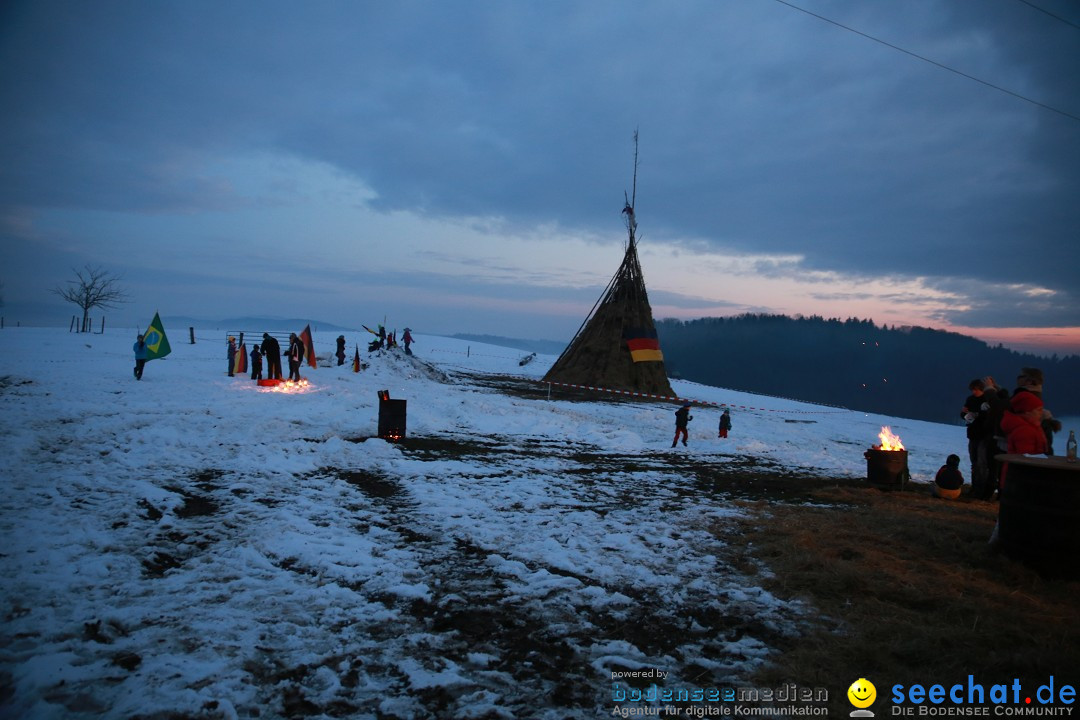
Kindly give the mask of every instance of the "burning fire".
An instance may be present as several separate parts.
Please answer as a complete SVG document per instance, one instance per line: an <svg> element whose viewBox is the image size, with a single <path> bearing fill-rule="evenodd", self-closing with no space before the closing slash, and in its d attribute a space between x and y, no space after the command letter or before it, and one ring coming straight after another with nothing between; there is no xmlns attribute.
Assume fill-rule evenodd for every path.
<svg viewBox="0 0 1080 720"><path fill-rule="evenodd" d="M879 438L881 442L877 449L888 451L900 451L905 449L899 437L891 431L890 426L883 426L879 434Z"/></svg>
<svg viewBox="0 0 1080 720"><path fill-rule="evenodd" d="M273 392L296 394L307 392L312 386L306 378L302 378L298 381L287 380L276 385L266 388Z"/></svg>

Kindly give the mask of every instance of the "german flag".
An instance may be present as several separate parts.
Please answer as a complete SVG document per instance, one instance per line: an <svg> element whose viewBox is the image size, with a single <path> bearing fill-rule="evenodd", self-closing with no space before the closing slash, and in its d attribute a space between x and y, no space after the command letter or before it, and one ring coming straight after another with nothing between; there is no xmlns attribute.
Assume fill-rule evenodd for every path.
<svg viewBox="0 0 1080 720"><path fill-rule="evenodd" d="M361 363L357 344L352 366L354 374L360 372L361 367Z"/></svg>
<svg viewBox="0 0 1080 720"><path fill-rule="evenodd" d="M656 329L640 328L626 328L623 332L623 338L630 352L633 362L663 361L663 356L660 350Z"/></svg>
<svg viewBox="0 0 1080 720"><path fill-rule="evenodd" d="M304 350L307 361L311 368L317 368L317 361L315 355L312 337L310 329L310 325L307 325L300 335L300 339L304 346Z"/></svg>
<svg viewBox="0 0 1080 720"><path fill-rule="evenodd" d="M242 375L247 373L248 369L248 363L246 349L246 344L241 344L239 348L237 349L234 357L233 370L234 374Z"/></svg>

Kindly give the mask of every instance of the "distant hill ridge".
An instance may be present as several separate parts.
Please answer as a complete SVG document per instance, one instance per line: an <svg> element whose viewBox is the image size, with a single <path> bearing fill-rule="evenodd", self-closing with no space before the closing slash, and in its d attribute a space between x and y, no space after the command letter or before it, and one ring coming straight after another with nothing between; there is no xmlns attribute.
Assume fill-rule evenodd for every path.
<svg viewBox="0 0 1080 720"><path fill-rule="evenodd" d="M243 317L214 320L184 316L164 315L161 319L168 329L174 326L183 327L193 327L197 330L213 330L230 331L234 330L251 331L282 331L299 332L310 324L313 332L354 332L359 329L343 327L330 323L308 319L269 317Z"/></svg>
<svg viewBox="0 0 1080 720"><path fill-rule="evenodd" d="M1042 369L1046 378L1044 400L1056 416L1080 415L1080 355L1047 358L1011 350L956 333L917 327L879 327L870 320L755 314L684 321L667 319L656 323L666 364L670 376L721 387L843 406L850 409L946 423L956 423L971 379L991 375L1004 387L1012 391L1020 367L1032 366Z"/></svg>

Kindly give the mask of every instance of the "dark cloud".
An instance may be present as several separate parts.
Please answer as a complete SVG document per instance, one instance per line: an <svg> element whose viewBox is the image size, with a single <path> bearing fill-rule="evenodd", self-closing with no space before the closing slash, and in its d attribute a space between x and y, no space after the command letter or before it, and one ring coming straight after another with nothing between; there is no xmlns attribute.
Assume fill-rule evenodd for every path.
<svg viewBox="0 0 1080 720"><path fill-rule="evenodd" d="M207 159L247 152L278 152L326 162L364 181L377 194L376 207L442 216L489 215L525 225L554 221L588 231L611 231L631 182L631 132L641 129L638 213L650 243L694 242L731 252L797 254L807 270L962 279L976 298L969 309L943 310L942 319L967 324L1076 324L1072 291L1080 258L1080 122L964 78L777 3L633 3L604 0L589 3L375 2L12 3L5 9L0 32L0 196L11 212L72 208L152 213L212 210L240 202L231 187L202 172ZM1071 114L1080 116L1080 31L1014 0L920 0L892 5L802 0L805 8ZM1058 295L1013 297L979 292L980 283L1043 285ZM1062 0L1042 0L1047 9L1080 23L1076 5Z"/></svg>

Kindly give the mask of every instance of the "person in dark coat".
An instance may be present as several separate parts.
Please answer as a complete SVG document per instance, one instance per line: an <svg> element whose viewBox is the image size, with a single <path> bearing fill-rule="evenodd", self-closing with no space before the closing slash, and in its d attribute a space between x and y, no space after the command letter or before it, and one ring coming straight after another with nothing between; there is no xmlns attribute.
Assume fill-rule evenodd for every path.
<svg viewBox="0 0 1080 720"><path fill-rule="evenodd" d="M282 354L278 341L267 333L263 334L262 350L267 363L266 374L268 378L280 380L282 376L281 358Z"/></svg>
<svg viewBox="0 0 1080 720"><path fill-rule="evenodd" d="M338 367L344 364L346 355L345 348L346 341L344 335L339 335L336 341L337 345L336 356L338 360Z"/></svg>
<svg viewBox="0 0 1080 720"><path fill-rule="evenodd" d="M682 444L686 447L688 438L687 423L694 418L688 414L692 403L686 401L681 408L675 412L676 424L675 436L671 446L672 448L676 447L678 441L681 433L682 439Z"/></svg>
<svg viewBox="0 0 1080 720"><path fill-rule="evenodd" d="M728 438L728 432L732 426L729 409L725 409L720 417L718 436L720 438Z"/></svg>
<svg viewBox="0 0 1080 720"><path fill-rule="evenodd" d="M228 376L233 378L234 374L235 360L237 350L235 338L230 336L228 339L227 351L228 365Z"/></svg>
<svg viewBox="0 0 1080 720"><path fill-rule="evenodd" d="M969 383L969 389L971 393L964 402L960 414L967 425L966 432L972 480L972 492L977 495L981 495L985 487L992 485L987 464L981 455L986 414L981 408L985 402L984 396L985 382L980 378L976 378Z"/></svg>
<svg viewBox="0 0 1080 720"><path fill-rule="evenodd" d="M941 466L935 477L933 492L934 496L945 499L954 500L960 497L964 481L963 474L959 471L960 457L955 454L950 454L947 458L945 465Z"/></svg>
<svg viewBox="0 0 1080 720"><path fill-rule="evenodd" d="M406 327L403 332L403 342L404 348L406 355L411 355L413 354L410 347L413 341L410 328Z"/></svg>
<svg viewBox="0 0 1080 720"><path fill-rule="evenodd" d="M980 435L977 455L978 469L973 471L970 495L979 499L992 499L997 484L996 480L1000 475L1000 464L994 457L1005 451L1005 436L999 427L1004 413L1009 408L1009 392L999 386L990 375L983 378L984 387L981 399L978 434Z"/></svg>
<svg viewBox="0 0 1080 720"><path fill-rule="evenodd" d="M141 380L144 368L149 352L144 339L144 335L139 334L136 341L133 346L135 357L134 376L136 380Z"/></svg>
<svg viewBox="0 0 1080 720"><path fill-rule="evenodd" d="M300 377L299 369L303 360L305 351L303 343L295 333L290 333L290 344L287 353L289 368L289 379L299 383Z"/></svg>
<svg viewBox="0 0 1080 720"><path fill-rule="evenodd" d="M250 354L251 366L251 380L258 380L262 379L262 353L259 345L255 344Z"/></svg>

